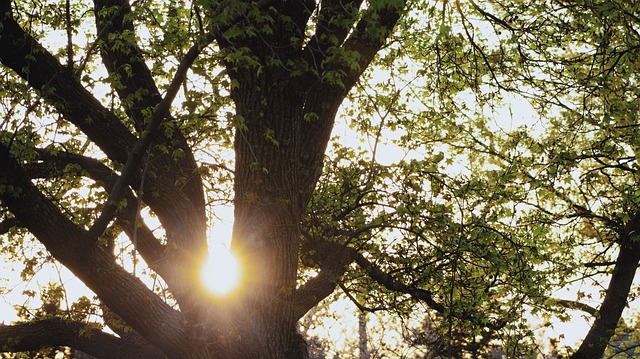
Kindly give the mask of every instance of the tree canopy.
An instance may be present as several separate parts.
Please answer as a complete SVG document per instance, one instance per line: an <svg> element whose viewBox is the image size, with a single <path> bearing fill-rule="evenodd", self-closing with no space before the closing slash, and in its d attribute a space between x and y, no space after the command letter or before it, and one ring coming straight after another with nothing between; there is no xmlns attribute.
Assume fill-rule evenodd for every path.
<svg viewBox="0 0 640 359"><path fill-rule="evenodd" d="M214 1L96 0L8 0L0 2L0 253L14 262L22 280L29 283L40 268L62 265L93 293L72 299L61 280L23 291L22 298L40 298L38 307L18 306L19 321L0 325L0 347L7 357L50 357L75 350L100 358L322 358L323 339L310 336L306 329L323 325L322 308L340 296L360 310L360 358L366 357L366 313L378 313L403 330L402 340L377 353L389 357L530 357L558 353L576 359L630 354L638 340L633 320L622 314L640 293L634 277L640 261L640 138L638 74L640 69L640 1L544 1L304 0ZM221 207L233 207L233 234L230 245L242 268L241 284L226 297L207 293L199 279L212 239L221 235L211 230ZM570 321L584 314L591 328L577 347L551 348L537 334L534 322ZM601 292L578 290L569 297L558 294L581 285ZM400 347L414 348L409 354L397 354Z"/></svg>

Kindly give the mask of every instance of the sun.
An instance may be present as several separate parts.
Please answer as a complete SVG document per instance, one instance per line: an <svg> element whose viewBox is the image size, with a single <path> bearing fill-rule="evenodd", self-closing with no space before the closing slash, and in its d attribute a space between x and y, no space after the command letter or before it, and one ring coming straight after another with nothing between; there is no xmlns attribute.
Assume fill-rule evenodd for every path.
<svg viewBox="0 0 640 359"><path fill-rule="evenodd" d="M217 295L224 295L228 294L238 285L240 277L240 266L238 260L230 250L222 245L211 245L209 256L203 267L201 274L201 281L205 289L212 294Z"/></svg>

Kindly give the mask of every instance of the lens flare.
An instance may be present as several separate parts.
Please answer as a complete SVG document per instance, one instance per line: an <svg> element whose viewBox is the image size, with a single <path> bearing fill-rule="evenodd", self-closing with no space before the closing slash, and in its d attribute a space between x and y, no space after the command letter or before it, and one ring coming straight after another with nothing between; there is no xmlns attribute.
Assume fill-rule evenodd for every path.
<svg viewBox="0 0 640 359"><path fill-rule="evenodd" d="M217 295L224 295L230 293L238 284L240 277L240 267L237 258L226 248L221 245L215 245L210 248L210 253L201 273L201 280L204 287L208 292Z"/></svg>

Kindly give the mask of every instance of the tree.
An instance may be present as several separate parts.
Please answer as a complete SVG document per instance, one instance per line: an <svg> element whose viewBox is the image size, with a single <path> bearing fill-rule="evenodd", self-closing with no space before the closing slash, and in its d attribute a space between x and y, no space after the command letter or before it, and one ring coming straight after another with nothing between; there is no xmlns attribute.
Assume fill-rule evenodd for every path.
<svg viewBox="0 0 640 359"><path fill-rule="evenodd" d="M3 1L0 41L3 65L10 69L46 103L46 108L61 115L56 121L82 133L107 158L103 161L86 156L75 139L43 149L37 141L23 144L18 131L5 134L2 145L2 202L9 220L32 233L54 257L74 273L142 339L142 344L91 335L98 344L85 348L78 342L79 349L97 356L138 356L141 350L150 357L203 358L301 357L301 340L295 332L295 322L326 293L336 280L309 282L296 292L296 282L301 219L322 169L322 161L338 106L386 40L406 5L402 2L374 2L361 9L361 2L326 2L317 10L315 1L199 3L193 6L195 26L178 23L185 4L170 4L168 21L153 24L166 35L150 49L153 55L165 46L180 62L163 94L154 73L164 73L160 57L151 69L145 61L145 51L135 37L135 9L126 1L94 1L93 8L96 37L80 62L72 38L87 4L76 5L51 3L48 10L66 15L56 24L69 35L65 65L24 29L30 24L25 9ZM206 204L202 176L186 135L198 129L198 124L172 116L171 106L189 71L207 76L216 68L210 63L193 64L213 40L218 51L210 56L224 66L230 80L229 89L235 112L233 116L235 161L234 178L234 247L247 265L246 282L237 302L218 304L208 301L194 279L206 253ZM166 281L180 310L174 309L114 261L109 230L127 232L141 257ZM103 186L109 197L81 217L70 218L57 198L47 195L46 184L39 186L30 178L77 180L85 176ZM49 327L73 333L77 323L43 321L2 330L5 337L22 338L13 350L25 350L72 339L27 334ZM91 64L94 48L98 49L119 102L108 108L89 91L91 81L83 71ZM159 218L166 236L162 241L137 218L138 203L143 203ZM162 9L142 6L139 11L148 16L161 15ZM28 137L38 136L34 128L19 128ZM184 96L197 96L185 89Z"/></svg>
<svg viewBox="0 0 640 359"><path fill-rule="evenodd" d="M524 132L512 137L514 148L522 144L528 166L540 169L534 176L530 170L523 174L531 179L531 189L542 187L551 192L549 207L560 204L567 217L578 219L573 223L578 227L573 248L585 245L593 237L599 245L598 254L584 256L573 269L588 277L600 271L610 274L609 284L590 331L572 358L597 358L602 356L618 325L622 312L629 302L633 281L640 259L640 249L637 238L639 219L637 191L637 98L636 76L638 43L638 4L634 2L603 2L583 1L572 3L560 1L551 5L535 6L516 1L499 7L484 9L472 2L472 7L493 24L496 36L503 39L497 51L483 54L483 61L489 68L494 79L500 86L533 98L539 112L551 120L545 135L537 139ZM502 151L498 160L504 164L518 162L515 158L507 159ZM493 148L485 147L486 151L493 152Z"/></svg>
<svg viewBox="0 0 640 359"><path fill-rule="evenodd" d="M0 343L6 352L36 351L43 347L71 347L99 358L303 358L309 356L296 322L338 289L363 312L388 311L402 319L429 324L409 336L415 345L436 346L439 355L488 357L498 344L510 358L534 353L539 349L527 315L563 316L565 308L582 310L597 318L574 358L601 358L627 303L640 257L635 152L635 89L637 5L624 2L558 4L500 3L398 1L182 1L168 2L109 0L72 3L68 1L0 3L0 62L3 66L3 126L0 135L0 194L4 251L17 258L33 237L46 248L34 258L23 258L26 277L39 262L54 261L65 266L96 294L95 302L83 297L67 311L60 311L60 292L52 287L42 308L23 322L0 326ZM197 280L207 253L207 231L213 202L234 204L233 248L244 267L243 282L231 298L208 295ZM537 132L526 127L504 130L490 122L491 108L509 96L525 97L544 124ZM599 311L577 300L555 299L550 295L580 275L609 274L612 279ZM373 142L370 151L330 140L339 113L350 120L354 131ZM385 162L382 147L402 149L405 159ZM131 244L133 258L116 250L125 236ZM127 269L123 261L145 262L145 273ZM66 36L66 43L53 43L51 33ZM149 226L150 218L158 218L160 231ZM88 314L101 316L100 323L89 323ZM150 275L161 288L142 281Z"/></svg>

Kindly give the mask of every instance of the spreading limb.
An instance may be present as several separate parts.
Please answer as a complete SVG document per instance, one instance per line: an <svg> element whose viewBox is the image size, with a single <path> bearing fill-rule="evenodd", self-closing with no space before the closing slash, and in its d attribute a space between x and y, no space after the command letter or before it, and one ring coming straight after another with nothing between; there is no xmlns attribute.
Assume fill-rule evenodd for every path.
<svg viewBox="0 0 640 359"><path fill-rule="evenodd" d="M31 322L8 325L0 324L0 346L4 351L13 352L36 351L44 347L68 346L101 359L114 358L129 359L161 359L167 357L152 346L126 341L113 335L104 332L97 328L85 323L67 321L57 318L53 318Z"/></svg>

